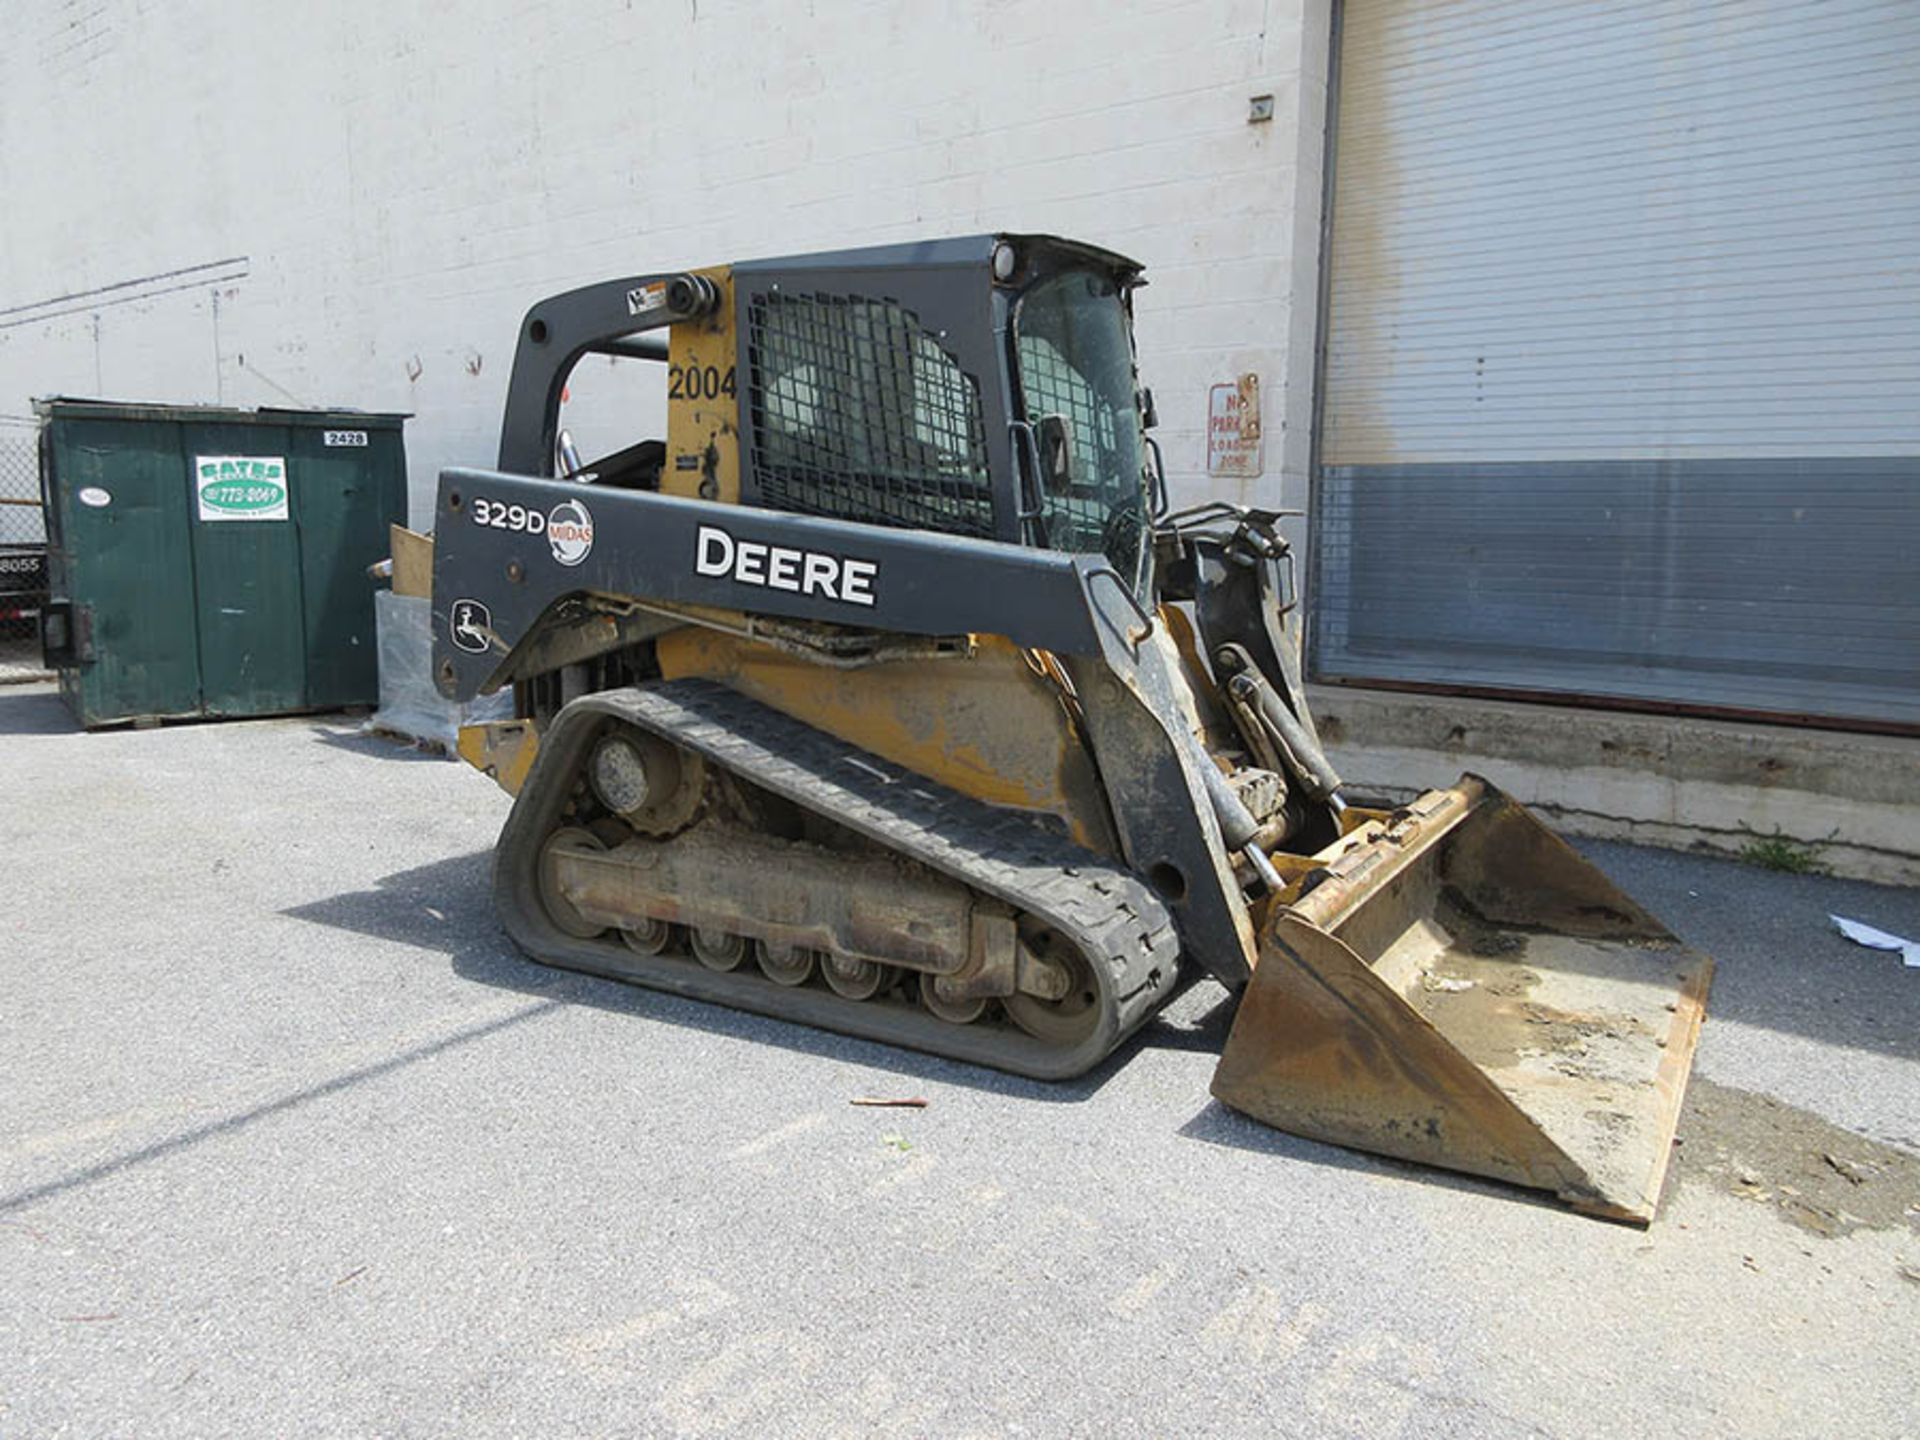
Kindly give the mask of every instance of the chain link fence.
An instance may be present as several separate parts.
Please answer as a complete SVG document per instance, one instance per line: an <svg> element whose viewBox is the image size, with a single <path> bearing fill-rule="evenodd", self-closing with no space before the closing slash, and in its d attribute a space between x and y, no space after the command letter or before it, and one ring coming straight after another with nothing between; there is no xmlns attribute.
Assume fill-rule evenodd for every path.
<svg viewBox="0 0 1920 1440"><path fill-rule="evenodd" d="M38 634L40 609L47 596L46 532L39 491L36 421L0 416L0 685L43 677Z"/></svg>

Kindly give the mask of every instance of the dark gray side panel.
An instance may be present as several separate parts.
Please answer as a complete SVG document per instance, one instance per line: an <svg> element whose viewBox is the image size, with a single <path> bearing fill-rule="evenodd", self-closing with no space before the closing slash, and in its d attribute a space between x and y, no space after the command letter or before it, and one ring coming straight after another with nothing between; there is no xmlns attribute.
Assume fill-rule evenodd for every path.
<svg viewBox="0 0 1920 1440"><path fill-rule="evenodd" d="M1314 665L1322 679L1429 683L1583 695L1885 724L1920 726L1920 457L1327 466L1318 493Z"/></svg>
<svg viewBox="0 0 1920 1440"><path fill-rule="evenodd" d="M1182 938L1182 951L1228 984L1243 983L1251 967L1253 933L1180 718L1175 669L1125 586L1102 560L1022 547L564 482L465 470L443 471L437 505L432 608L436 681L443 692L464 700L479 692L549 605L581 592L699 605L916 635L997 634L1069 657L1129 866L1162 889ZM746 583L732 575L703 574L700 562L703 529L724 531L732 540L870 564L871 606ZM552 527L562 518L570 526L556 541ZM504 506L509 523L492 524Z"/></svg>
<svg viewBox="0 0 1920 1440"><path fill-rule="evenodd" d="M444 692L465 699L478 692L541 613L562 596L584 592L701 605L918 635L990 633L1066 654L1099 651L1081 572L1105 568L1098 560L1006 545L574 483L458 469L443 471L436 509L433 602L436 675ZM801 553L802 560L785 562L792 589L735 578L741 572L701 573L702 529L724 532L731 544L765 546L745 573L769 576L772 546ZM858 566L850 600L823 584L806 591L806 555ZM459 644L450 626L461 606L484 605L491 636L482 647L472 624L463 625ZM583 514L588 535L556 539L557 520L579 528ZM723 548L710 540L707 559L716 560ZM835 587L847 592L843 570Z"/></svg>

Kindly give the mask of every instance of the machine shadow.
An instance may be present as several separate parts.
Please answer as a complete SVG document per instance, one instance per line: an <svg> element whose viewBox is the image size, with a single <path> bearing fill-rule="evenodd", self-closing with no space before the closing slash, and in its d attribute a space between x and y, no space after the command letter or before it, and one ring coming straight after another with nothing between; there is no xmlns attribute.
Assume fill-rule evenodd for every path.
<svg viewBox="0 0 1920 1440"><path fill-rule="evenodd" d="M445 959L461 978L511 993L605 1011L890 1073L906 1083L932 1081L1036 1103L1077 1105L1093 1098L1144 1050L1220 1054L1225 1047L1237 1001L1208 980L1190 985L1092 1072L1068 1081L1037 1081L599 977L541 966L525 958L496 926L491 893L491 850L481 850L385 875L370 889L350 891L284 911L293 917L415 947ZM1899 1055L1914 1054L1916 1029L1872 1022L1914 1019L1911 975L1896 964L1873 968L1870 955L1818 932L1787 953L1761 942L1781 918L1733 908L1711 922L1676 925L1683 937L1720 959L1708 1016L1822 1038L1838 1044ZM1278 1132L1209 1100L1177 1132L1199 1142L1380 1176L1395 1177L1565 1213L1554 1200L1503 1184L1352 1151ZM1667 872L1630 875L1640 891L1685 913L1674 901L1718 877L1754 884L1747 867L1695 857L1645 856L1629 847L1592 846L1609 869ZM1834 901L1912 903L1912 893L1819 877L1764 877L1758 889L1792 888L1796 901L1821 911ZM1806 949L1835 951L1830 965L1810 967ZM1661 882L1679 894L1661 896ZM1847 994L1855 1004L1832 1003Z"/></svg>
<svg viewBox="0 0 1920 1440"><path fill-rule="evenodd" d="M457 976L499 990L651 1020L720 1037L777 1046L789 1052L866 1066L911 1080L940 1082L1031 1101L1073 1104L1089 1100L1142 1049L1216 1050L1223 1043L1232 1005L1225 998L1194 1020L1186 1018L1196 994L1190 990L1174 999L1171 1018L1155 1017L1086 1075L1063 1081L1031 1080L952 1060L649 989L629 983L541 965L527 959L495 924L491 888L492 851L478 851L381 877L374 889L346 892L280 912L293 918L391 941L446 956Z"/></svg>
<svg viewBox="0 0 1920 1440"><path fill-rule="evenodd" d="M1550 1195L1495 1181L1312 1140L1269 1127L1240 1114L1217 1100L1211 1100L1178 1130L1182 1137L1217 1146L1370 1176L1397 1179L1562 1215L1581 1224L1592 1224L1592 1217L1577 1214Z"/></svg>
<svg viewBox="0 0 1920 1440"><path fill-rule="evenodd" d="M1142 1051L1157 1049L1218 1055L1225 1046L1237 1000L1209 980L1186 984L1159 1014L1087 1075L1064 1081L1039 1081L577 972L541 966L522 955L495 925L491 893L492 851L482 850L387 875L372 889L347 892L281 912L291 917L406 945L446 958L455 974L466 980L527 997L608 1012L891 1073L907 1083L934 1081L1027 1102L1073 1105L1090 1101ZM1377 1176L1387 1176L1566 1213L1549 1198L1492 1182L1335 1147L1270 1129L1211 1100L1176 1132L1189 1140Z"/></svg>
<svg viewBox="0 0 1920 1440"><path fill-rule="evenodd" d="M450 758L445 752L424 744L382 732L363 730L358 724L343 723L337 726L316 724L309 728L315 743L376 760L449 762Z"/></svg>
<svg viewBox="0 0 1920 1440"><path fill-rule="evenodd" d="M73 718L56 689L45 686L45 682L34 682L31 686L0 688L0 735L46 735L83 733L81 727Z"/></svg>

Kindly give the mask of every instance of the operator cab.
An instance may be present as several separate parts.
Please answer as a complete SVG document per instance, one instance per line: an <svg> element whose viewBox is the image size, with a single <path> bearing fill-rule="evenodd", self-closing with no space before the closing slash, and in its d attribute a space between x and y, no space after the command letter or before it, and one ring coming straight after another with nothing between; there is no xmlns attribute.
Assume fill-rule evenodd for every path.
<svg viewBox="0 0 1920 1440"><path fill-rule="evenodd" d="M1150 595L1151 523L1161 491L1149 403L1137 380L1130 305L1141 267L1112 252L1048 236L987 235L759 261L692 273L617 280L541 301L524 321L502 437L500 469L1077 553L1103 558L1136 596ZM590 430L612 448L583 461L576 439ZM630 434L662 423L668 438L630 442Z"/></svg>

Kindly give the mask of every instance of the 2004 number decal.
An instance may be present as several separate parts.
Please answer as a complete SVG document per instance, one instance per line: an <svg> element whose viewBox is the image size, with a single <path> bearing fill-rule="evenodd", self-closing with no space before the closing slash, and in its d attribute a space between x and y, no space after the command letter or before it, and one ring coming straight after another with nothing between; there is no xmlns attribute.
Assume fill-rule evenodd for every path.
<svg viewBox="0 0 1920 1440"><path fill-rule="evenodd" d="M473 522L484 527L514 531L537 535L544 533L547 527L547 517L538 511L519 504L506 504L481 497L474 497L471 511Z"/></svg>
<svg viewBox="0 0 1920 1440"><path fill-rule="evenodd" d="M730 398L737 394L735 367L729 366L723 371L715 365L669 366L669 398L690 400Z"/></svg>

